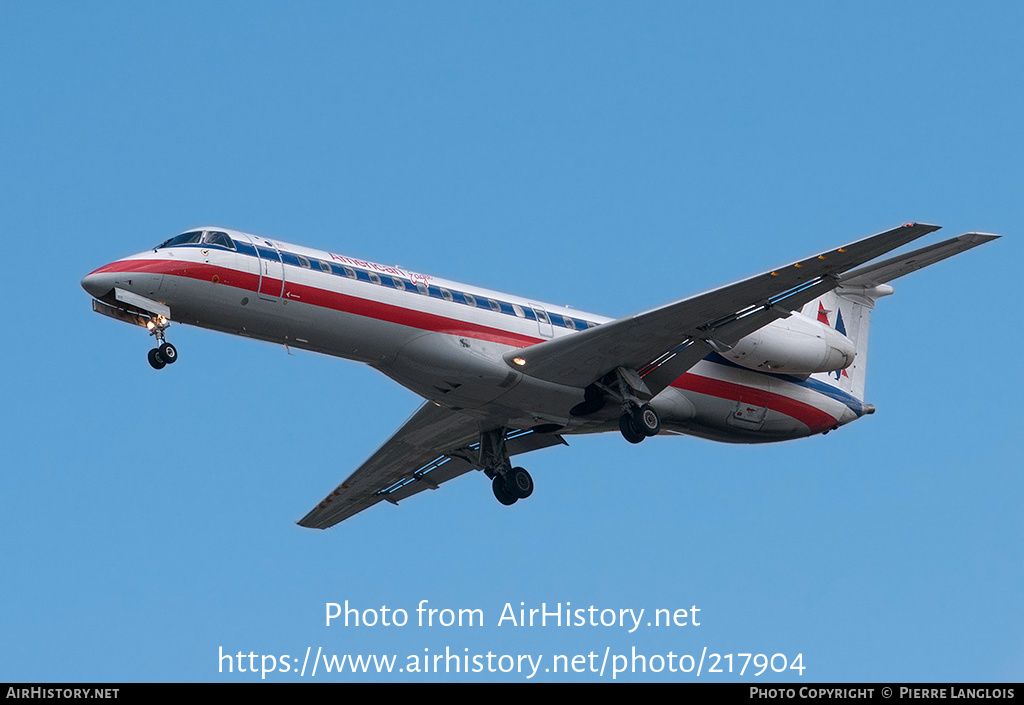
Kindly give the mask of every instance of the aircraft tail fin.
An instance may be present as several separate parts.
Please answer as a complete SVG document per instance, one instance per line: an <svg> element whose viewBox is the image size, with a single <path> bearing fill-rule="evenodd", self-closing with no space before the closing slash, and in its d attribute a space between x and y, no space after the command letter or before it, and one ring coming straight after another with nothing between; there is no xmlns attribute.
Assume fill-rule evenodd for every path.
<svg viewBox="0 0 1024 705"><path fill-rule="evenodd" d="M865 390L868 336L870 313L879 298L892 294L894 290L887 282L997 238L994 234L970 233L873 264L869 264L843 275L837 288L806 304L801 312L829 326L848 337L856 347L856 358L851 366L838 372L820 373L814 376L863 400Z"/></svg>
<svg viewBox="0 0 1024 705"><path fill-rule="evenodd" d="M864 400L868 346L868 335L871 311L877 299L894 292L891 286L884 284L860 290L836 289L826 293L804 307L803 313L843 334L853 342L856 352L854 362L848 367L840 371L814 374L814 377L851 394L858 399Z"/></svg>

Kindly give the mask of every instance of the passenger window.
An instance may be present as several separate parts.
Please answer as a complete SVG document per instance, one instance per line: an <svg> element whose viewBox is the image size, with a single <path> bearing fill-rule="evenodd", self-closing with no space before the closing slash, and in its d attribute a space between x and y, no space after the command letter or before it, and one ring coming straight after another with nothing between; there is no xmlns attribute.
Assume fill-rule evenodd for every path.
<svg viewBox="0 0 1024 705"><path fill-rule="evenodd" d="M563 317L563 322L564 320L565 327L571 330L576 330L576 325L574 319L567 317Z"/></svg>
<svg viewBox="0 0 1024 705"><path fill-rule="evenodd" d="M397 277L392 277L392 281L394 288L400 291L405 291L405 284L403 280Z"/></svg>
<svg viewBox="0 0 1024 705"><path fill-rule="evenodd" d="M451 292L445 288L441 288L440 291L442 297L447 301L451 302L454 298Z"/></svg>
<svg viewBox="0 0 1024 705"><path fill-rule="evenodd" d="M500 304L499 306L498 302L492 299L488 299L488 304L493 311L501 313Z"/></svg>
<svg viewBox="0 0 1024 705"><path fill-rule="evenodd" d="M420 294L425 295L429 295L429 287L425 284L421 282L417 282L416 287Z"/></svg>
<svg viewBox="0 0 1024 705"><path fill-rule="evenodd" d="M475 307L476 305L476 301L474 297L468 293L464 293L463 296L467 305Z"/></svg>
<svg viewBox="0 0 1024 705"><path fill-rule="evenodd" d="M303 268L310 269L311 267L310 261L305 257L301 255L297 255L299 263Z"/></svg>
<svg viewBox="0 0 1024 705"><path fill-rule="evenodd" d="M332 271L331 267L328 263L324 261L320 261L319 264L321 270L327 273L331 273Z"/></svg>
<svg viewBox="0 0 1024 705"><path fill-rule="evenodd" d="M381 279L379 275L373 272L369 272L369 277L370 281L375 284L381 284Z"/></svg>
<svg viewBox="0 0 1024 705"><path fill-rule="evenodd" d="M355 270L345 265L344 270L345 276L349 278L355 280L359 278Z"/></svg>
<svg viewBox="0 0 1024 705"><path fill-rule="evenodd" d="M524 318L525 314L522 308L518 305L512 304L513 311L517 317Z"/></svg>

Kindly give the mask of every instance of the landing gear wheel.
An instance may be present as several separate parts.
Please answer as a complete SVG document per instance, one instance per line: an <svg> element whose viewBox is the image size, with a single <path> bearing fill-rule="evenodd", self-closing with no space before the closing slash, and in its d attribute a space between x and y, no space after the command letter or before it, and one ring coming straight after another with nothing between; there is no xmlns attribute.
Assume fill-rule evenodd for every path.
<svg viewBox="0 0 1024 705"><path fill-rule="evenodd" d="M178 359L175 347L169 343L165 342L157 347L159 355L166 364L172 364Z"/></svg>
<svg viewBox="0 0 1024 705"><path fill-rule="evenodd" d="M534 484L531 476L523 467L516 467L507 473L505 477L506 490L513 496L519 499L525 499L531 495L534 488Z"/></svg>
<svg viewBox="0 0 1024 705"><path fill-rule="evenodd" d="M166 364L160 353L159 349L154 348L148 352L148 359L150 364L153 368L158 370L163 368Z"/></svg>
<svg viewBox="0 0 1024 705"><path fill-rule="evenodd" d="M620 418L619 424L620 430L623 436L628 442L636 444L641 442L646 437L642 431L636 425L630 414L623 414Z"/></svg>
<svg viewBox="0 0 1024 705"><path fill-rule="evenodd" d="M514 504L518 498L510 493L505 486L504 478L500 475L495 475L492 481L492 489L495 496L501 504L508 506Z"/></svg>
<svg viewBox="0 0 1024 705"><path fill-rule="evenodd" d="M656 435L661 429L660 420L656 412L649 404L645 404L632 413L632 418L633 424L643 435L648 437Z"/></svg>

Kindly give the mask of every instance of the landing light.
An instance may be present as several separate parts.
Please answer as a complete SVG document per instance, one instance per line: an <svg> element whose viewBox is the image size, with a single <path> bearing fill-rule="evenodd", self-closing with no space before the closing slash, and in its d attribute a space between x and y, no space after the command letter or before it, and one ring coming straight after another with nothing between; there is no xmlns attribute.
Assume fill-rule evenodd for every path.
<svg viewBox="0 0 1024 705"><path fill-rule="evenodd" d="M515 357L517 358L513 358L513 362L517 365L519 366L523 366L527 363L525 359L520 357Z"/></svg>

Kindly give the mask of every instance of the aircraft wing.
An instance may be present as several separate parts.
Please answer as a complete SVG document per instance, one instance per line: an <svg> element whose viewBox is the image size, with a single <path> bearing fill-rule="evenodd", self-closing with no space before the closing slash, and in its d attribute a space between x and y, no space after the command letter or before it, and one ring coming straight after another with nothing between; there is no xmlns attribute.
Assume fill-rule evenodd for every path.
<svg viewBox="0 0 1024 705"><path fill-rule="evenodd" d="M297 523L304 527L326 529L381 501L394 503L427 489L437 489L439 485L477 467L479 438L482 428L478 420L427 402L380 448L349 477ZM506 439L506 447L510 456L565 442L560 435L535 433L530 431L513 431Z"/></svg>
<svg viewBox="0 0 1024 705"><path fill-rule="evenodd" d="M841 275L894 249L936 230L938 226L910 223L733 284L643 313L607 323L597 327L507 353L504 358L511 367L531 376L557 383L585 387L619 366L638 371L652 394L658 393L713 350L728 348L742 338L776 319L787 317L817 296L838 286Z"/></svg>

